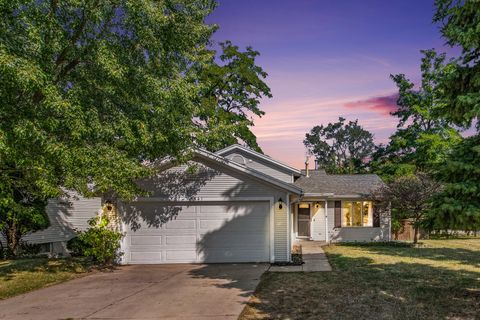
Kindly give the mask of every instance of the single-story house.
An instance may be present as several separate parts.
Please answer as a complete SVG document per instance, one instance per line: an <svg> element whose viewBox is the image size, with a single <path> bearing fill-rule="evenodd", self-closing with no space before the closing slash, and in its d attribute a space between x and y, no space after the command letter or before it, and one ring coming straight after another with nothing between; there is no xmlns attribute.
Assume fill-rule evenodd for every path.
<svg viewBox="0 0 480 320"><path fill-rule="evenodd" d="M64 252L66 242L75 236L76 230L86 230L88 219L105 210L105 203L114 208L120 228L125 235L122 241L123 264L132 264L254 262L285 262L290 260L292 244L299 239L305 239L328 242L347 241L390 241L390 213L376 204L370 197L371 192L382 184L378 176L372 174L358 175L330 175L321 170L299 170L248 148L238 145L233 145L215 153L202 150L197 151L191 161L181 166L175 166L170 162L161 162L158 175L137 182L149 192L150 196L128 201L117 199L72 197L68 200L51 200L47 207L51 222L51 227L24 237L27 242L43 244L46 250L53 252Z"/></svg>

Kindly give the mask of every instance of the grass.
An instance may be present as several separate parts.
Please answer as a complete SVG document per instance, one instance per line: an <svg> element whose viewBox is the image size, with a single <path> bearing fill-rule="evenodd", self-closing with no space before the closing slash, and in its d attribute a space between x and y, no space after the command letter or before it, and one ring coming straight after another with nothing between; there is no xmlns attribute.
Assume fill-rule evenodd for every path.
<svg viewBox="0 0 480 320"><path fill-rule="evenodd" d="M422 247L415 248L410 246L379 244L354 244L332 245L324 247L334 271L330 272L302 273L265 273L254 295L242 313L240 319L420 319L480 319L480 238L475 239L425 240Z"/></svg>
<svg viewBox="0 0 480 320"><path fill-rule="evenodd" d="M35 258L31 259L5 260L0 260L0 300L24 293L50 285L62 282L81 276L90 270L88 261L84 259L58 259Z"/></svg>

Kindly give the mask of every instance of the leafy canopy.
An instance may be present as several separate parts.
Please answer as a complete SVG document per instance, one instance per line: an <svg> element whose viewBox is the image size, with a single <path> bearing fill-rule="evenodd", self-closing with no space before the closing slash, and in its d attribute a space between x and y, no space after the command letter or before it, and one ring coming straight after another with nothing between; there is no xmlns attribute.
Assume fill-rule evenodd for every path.
<svg viewBox="0 0 480 320"><path fill-rule="evenodd" d="M364 171L369 158L375 149L375 145L373 141L373 134L366 130L358 124L358 120L352 121L345 123L345 119L340 117L338 122L325 125L315 126L306 136L304 143L311 154L315 156L316 161L319 166L324 168L331 173L356 173Z"/></svg>
<svg viewBox="0 0 480 320"><path fill-rule="evenodd" d="M437 110L444 107L443 92L439 85L444 75L444 68L446 58L444 54L438 54L432 50L424 50L421 66L421 84L417 86L403 74L390 75L399 90L397 103L398 109L391 114L398 118L397 130L390 138L388 145L380 147L375 154L372 165L376 171L386 178L410 174L416 171L432 172L435 165L445 160L450 151L455 144L461 141L462 137L454 127L446 120L436 116Z"/></svg>
<svg viewBox="0 0 480 320"><path fill-rule="evenodd" d="M437 115L458 125L459 126L469 128L475 120L477 124L477 129L480 129L480 124L479 120L480 116L480 1L474 0L436 0L435 3L437 10L433 20L441 25L441 33L447 44L453 47L458 45L462 50L461 56L449 62L445 68L445 73L441 80L440 85L445 102L442 107L437 110Z"/></svg>
<svg viewBox="0 0 480 320"><path fill-rule="evenodd" d="M205 18L217 6L213 0L78 0L52 1L0 0L0 102L0 166L2 202L10 217L20 209L29 211L39 202L64 194L64 188L77 191L86 196L110 191L125 199L141 193L134 180L152 173L144 163L166 156L176 157L180 161L186 160L193 147L219 148L239 139L258 149L255 137L249 129L253 123L250 116L264 114L258 107L261 96L270 96L270 90L262 80L267 74L254 63L258 53L250 48L243 52L228 42L222 45L219 63L210 39L217 26L205 24Z"/></svg>
<svg viewBox="0 0 480 320"><path fill-rule="evenodd" d="M444 161L437 166L435 177L444 184L444 189L435 197L434 206L429 218L429 228L434 229L451 229L478 230L480 226L480 138L478 130L480 126L479 118L480 112L480 2L472 0L461 1L443 0L436 0L437 11L433 21L440 23L442 35L450 46L459 46L462 50L461 55L444 66L439 83L439 89L442 93L443 102L435 112L436 117L465 128L470 127L476 120L477 124L477 134L464 139L453 148Z"/></svg>
<svg viewBox="0 0 480 320"><path fill-rule="evenodd" d="M444 184L444 189L435 197L434 206L430 216L430 229L445 230L451 229L474 230L480 230L480 136L476 136L465 138L464 141L455 147L450 155L443 165L439 167L436 178Z"/></svg>

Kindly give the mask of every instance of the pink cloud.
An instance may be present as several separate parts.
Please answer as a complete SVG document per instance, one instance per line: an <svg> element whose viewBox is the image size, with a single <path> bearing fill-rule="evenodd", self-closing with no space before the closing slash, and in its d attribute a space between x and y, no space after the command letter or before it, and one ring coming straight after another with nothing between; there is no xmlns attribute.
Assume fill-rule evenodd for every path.
<svg viewBox="0 0 480 320"><path fill-rule="evenodd" d="M396 111L398 108L396 102L398 98L398 94L397 93L389 95L373 97L371 98L346 103L344 106L351 109L360 109L373 111L383 115L388 115L392 112Z"/></svg>

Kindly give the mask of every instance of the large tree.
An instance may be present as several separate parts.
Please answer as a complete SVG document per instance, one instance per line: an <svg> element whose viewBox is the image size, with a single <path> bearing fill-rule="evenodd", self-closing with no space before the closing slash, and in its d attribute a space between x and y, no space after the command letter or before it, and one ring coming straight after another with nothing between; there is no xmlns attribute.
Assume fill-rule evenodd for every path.
<svg viewBox="0 0 480 320"><path fill-rule="evenodd" d="M386 178L399 176L417 171L432 172L435 165L445 160L453 146L460 142L462 138L458 131L446 120L436 116L437 109L444 107L443 92L438 83L443 79L446 60L445 54L438 54L432 50L424 50L421 66L421 82L417 86L403 74L390 75L398 89L397 111L391 113L398 118L397 130L390 138L390 142L385 146L381 146L375 154L372 164L375 170Z"/></svg>
<svg viewBox="0 0 480 320"><path fill-rule="evenodd" d="M445 188L436 198L435 205L431 218L433 222L433 227L470 230L479 228L480 216L480 123L479 119L480 113L480 2L475 0L456 1L448 0L436 0L437 11L433 21L441 23L441 32L448 45L460 47L462 51L459 57L449 62L444 68L443 75L439 82L439 87L442 92L443 103L435 111L435 116L465 128L470 128L476 121L477 129L476 135L466 138L454 148L443 164L438 167L436 177L445 184Z"/></svg>
<svg viewBox="0 0 480 320"><path fill-rule="evenodd" d="M213 0L86 0L44 1L10 0L0 2L0 102L0 155L1 225L10 227L9 235L19 234L46 226L44 204L49 198L61 195L66 188L88 196L108 191L127 198L141 192L132 180L151 173L142 163L164 156L172 156L182 161L188 158L190 149L197 146L216 148L237 139L243 139L253 147L258 148L249 127L252 123L247 114L263 115L258 108L259 97L271 94L262 80L266 75L255 63L256 52L250 49L244 52L229 43L223 45L219 63L210 39L217 26L205 24L204 19L217 6ZM20 230L19 223L25 223L29 219L30 228Z"/></svg>
<svg viewBox="0 0 480 320"><path fill-rule="evenodd" d="M474 0L436 0L435 3L437 10L433 20L441 25L441 33L447 44L453 47L460 47L462 51L459 57L449 62L445 69L445 73L440 82L441 89L443 90L444 102L443 106L437 110L437 115L458 125L464 127L469 127L476 121L478 130L480 127L480 75L480 1Z"/></svg>
<svg viewBox="0 0 480 320"><path fill-rule="evenodd" d="M324 168L331 173L357 173L365 171L369 159L375 149L375 145L373 141L373 134L366 130L358 124L358 120L352 121L345 123L345 119L340 117L338 122L313 127L309 133L307 133L304 143L308 150L315 158L318 165Z"/></svg>
<svg viewBox="0 0 480 320"><path fill-rule="evenodd" d="M461 230L476 231L480 230L480 135L469 137L455 147L448 159L439 167L436 178L444 184L443 191L438 194L435 198L433 209L430 215L430 228L440 230Z"/></svg>
<svg viewBox="0 0 480 320"><path fill-rule="evenodd" d="M202 122L202 128L210 132L202 143L207 149L215 151L237 142L239 138L253 149L262 152L256 141L255 135L251 132L250 128L253 124L253 116L261 117L264 113L259 107L259 99L264 96L271 97L270 89L263 80L268 74L255 64L255 59L260 53L247 46L246 52L241 52L237 46L233 45L229 40L220 44L223 53L219 56L220 64L212 63L201 69L201 81L204 85L201 95L203 107L198 117Z"/></svg>

